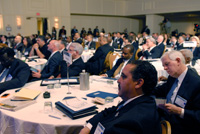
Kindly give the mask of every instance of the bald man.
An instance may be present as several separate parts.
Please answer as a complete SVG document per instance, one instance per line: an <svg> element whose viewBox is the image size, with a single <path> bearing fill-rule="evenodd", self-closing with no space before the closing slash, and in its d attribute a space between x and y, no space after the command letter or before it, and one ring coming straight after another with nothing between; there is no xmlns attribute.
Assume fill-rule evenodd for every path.
<svg viewBox="0 0 200 134"><path fill-rule="evenodd" d="M15 52L18 51L22 52L23 45L22 41L22 37L18 35L17 35L14 40L15 44L13 48L13 49Z"/></svg>
<svg viewBox="0 0 200 134"><path fill-rule="evenodd" d="M39 72L36 72L32 71L32 77L36 78L37 79L43 79L48 78L59 70L59 68L58 70L60 64L61 64L62 59L63 59L59 51L59 42L55 40L51 40L49 44L48 45L48 50L52 52L45 66L42 71L40 70L36 70Z"/></svg>

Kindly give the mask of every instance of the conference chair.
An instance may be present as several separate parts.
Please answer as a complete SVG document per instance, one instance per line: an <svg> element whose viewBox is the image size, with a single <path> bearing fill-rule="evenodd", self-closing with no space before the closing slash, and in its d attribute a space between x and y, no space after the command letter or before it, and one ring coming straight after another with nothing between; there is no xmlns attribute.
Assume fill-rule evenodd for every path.
<svg viewBox="0 0 200 134"><path fill-rule="evenodd" d="M142 49L138 48L135 54L135 60L138 60L139 59L138 54L141 50Z"/></svg>
<svg viewBox="0 0 200 134"><path fill-rule="evenodd" d="M159 123L161 123L162 133L163 134L171 134L171 126L169 122L165 120L163 120Z"/></svg>

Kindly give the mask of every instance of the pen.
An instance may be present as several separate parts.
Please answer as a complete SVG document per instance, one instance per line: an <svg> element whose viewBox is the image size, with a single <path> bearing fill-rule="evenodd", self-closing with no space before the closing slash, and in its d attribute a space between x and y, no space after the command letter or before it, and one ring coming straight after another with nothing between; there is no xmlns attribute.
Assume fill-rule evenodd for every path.
<svg viewBox="0 0 200 134"><path fill-rule="evenodd" d="M51 115L48 116L50 117L58 119L62 119L61 118Z"/></svg>

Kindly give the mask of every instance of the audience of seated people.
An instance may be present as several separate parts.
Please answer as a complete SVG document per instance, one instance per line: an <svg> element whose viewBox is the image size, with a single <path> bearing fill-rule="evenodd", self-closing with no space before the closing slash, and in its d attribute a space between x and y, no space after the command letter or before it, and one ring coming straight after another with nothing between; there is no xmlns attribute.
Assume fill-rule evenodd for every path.
<svg viewBox="0 0 200 134"><path fill-rule="evenodd" d="M36 56L34 55L41 57L39 58L43 58L48 59L51 54L51 53L48 49L48 48L45 37L43 36L38 36L37 41L38 42L34 44L30 52L29 56Z"/></svg>
<svg viewBox="0 0 200 134"><path fill-rule="evenodd" d="M199 108L200 102L200 79L199 75L185 65L185 59L181 53L182 52L176 51L169 51L171 52L166 52L161 58L162 63L164 68L167 72L169 75L167 82L162 85L158 86L154 92L157 98L158 97L162 97L166 98L166 104L160 109L159 110L160 114L164 119L169 121L171 125L172 130L172 134L181 134L196 133L200 124L200 106Z"/></svg>
<svg viewBox="0 0 200 134"><path fill-rule="evenodd" d="M98 48L94 54L94 56L93 56L87 61L86 66L86 71L93 75L99 75L104 69L104 62L107 55L111 50L113 53L114 49L114 48L109 45L108 42L107 38L106 37L102 37L104 38L100 40L100 42L101 46L99 47Z"/></svg>
<svg viewBox="0 0 200 134"><path fill-rule="evenodd" d="M119 106L114 106L110 108L107 108L96 115L87 121L87 123L83 129L81 130L80 134L84 134L95 133L95 131L100 133L119 134L133 134L131 133L140 134L160 134L160 120L158 112L156 107L156 103L154 99L151 95L151 93L154 89L157 83L157 71L153 65L146 61L139 61L139 60L129 64L124 68L120 77L117 82L119 88L118 95L124 100L117 105Z"/></svg>
<svg viewBox="0 0 200 134"><path fill-rule="evenodd" d="M70 53L72 58L72 62L71 64L66 62L64 59L61 64L61 69L60 74L61 72L61 77L63 78L67 77L67 72L69 75L69 77L74 76L79 76L79 74L83 71L81 70L85 70L85 65L82 58L81 59L81 55L83 51L83 47L78 43L72 43L69 48L68 51L68 53Z"/></svg>
<svg viewBox="0 0 200 134"><path fill-rule="evenodd" d="M32 77L34 77L30 80L32 81L42 79L48 78L53 75L57 73L59 69L59 65L60 65L63 59L63 58L59 51L59 42L55 40L51 40L49 44L48 45L48 50L51 51L51 54L47 62L42 70L37 70L37 72L32 71Z"/></svg>
<svg viewBox="0 0 200 134"><path fill-rule="evenodd" d="M141 50L138 54L138 57L140 57L140 60L147 59L151 59L160 58L163 53L163 52L157 45L156 47L156 42L154 38L150 37L146 39L146 43L142 45L142 49L143 47L142 52Z"/></svg>
<svg viewBox="0 0 200 134"><path fill-rule="evenodd" d="M108 71L104 74L100 75L102 76L109 77L113 77L118 79L121 75L121 73L123 69L128 63L129 62L130 62L134 52L134 49L132 45L126 45L122 50L122 57L118 59L115 65L112 69Z"/></svg>
<svg viewBox="0 0 200 134"><path fill-rule="evenodd" d="M121 114L123 118L117 118L115 122L109 121L111 116L116 114L115 110L107 114L105 110L88 121L90 127L85 127L81 132L94 132L100 121L106 129L105 132L134 132L135 128L131 124L138 124L141 118L139 118L136 123L134 115L128 122L127 120L130 116L129 111L133 111L137 115L143 112L138 112L135 108L131 107L135 101L145 104L141 99L148 99L151 103L150 111L156 110L156 108L152 106L154 102L148 98L149 94L147 96L145 86L147 84L142 75L150 75L141 73L145 70L144 64L148 66L152 69L151 65L147 65L146 61L139 61L143 59L156 58L161 58L162 63L169 76L170 77L164 79L168 81L162 85L157 86L153 93L157 97L163 97L167 99L167 103L163 106L165 110L158 109L159 113L162 118L169 121L172 127L172 134L187 133L196 133L192 130L197 130L200 123L199 116L200 108L198 107L200 103L199 98L200 96L199 91L200 79L196 70L192 67L190 62L192 61L192 66L200 57L200 46L199 36L194 36L183 33L169 36L168 34L163 35L155 33L150 36L150 31L147 26L143 32L136 35L133 31L128 34L118 32L114 32L113 35L104 33L100 33L100 38L98 30L95 35L98 40L93 40L92 32L89 31L89 35L84 35L84 43L82 45L83 40L79 35L78 31L73 34L74 40L69 36L58 41L50 39L52 35L40 36L36 39L37 35L32 34L30 38L26 36L17 35L14 40L14 44L10 41L8 36L3 35L1 36L0 45L0 93L4 92L5 90L22 87L28 80L30 74L33 80L39 80L49 78L66 78L68 72L70 77L75 76L79 76L80 72L84 69L92 75L98 75L102 74L102 76L119 78L119 95L125 101L132 99L123 105L127 112L127 117L124 110ZM30 68L26 63L14 58L15 52L19 51L26 57L35 55L48 60L43 69L44 70L36 70L39 72L30 72ZM114 51L113 47L122 49L122 57L118 60L111 70L103 73L105 59L108 53ZM96 45L95 41L100 44L93 56L85 63L83 61L81 57L83 50L83 45L88 45L88 49L95 49ZM72 62L70 65L63 60L63 49L72 55ZM192 48L184 48L183 43L188 40L197 42L197 46ZM145 120L150 118L155 122L151 123L146 124L159 126L156 112L156 118L150 117L141 117ZM138 53L139 59L137 62L134 57L138 48L143 49ZM136 99L132 100L133 96L127 96L136 93L135 91L138 91ZM158 80L151 75L152 79L148 80L150 83ZM116 127L121 122L125 124L122 128ZM61 33L60 36L65 35L65 29L61 29ZM178 80L178 86L173 90L172 90L176 82ZM127 87L130 83L135 83L135 86ZM138 127L138 131L149 131L139 128ZM135 78L136 74L143 74ZM8 43L13 49L7 47ZM165 51L165 47L171 48ZM136 61L130 64L131 60ZM128 91L132 92L128 95ZM138 107L140 105L134 104ZM86 34L87 30L83 33ZM154 87L154 84L150 86ZM130 87L132 90L128 90Z"/></svg>

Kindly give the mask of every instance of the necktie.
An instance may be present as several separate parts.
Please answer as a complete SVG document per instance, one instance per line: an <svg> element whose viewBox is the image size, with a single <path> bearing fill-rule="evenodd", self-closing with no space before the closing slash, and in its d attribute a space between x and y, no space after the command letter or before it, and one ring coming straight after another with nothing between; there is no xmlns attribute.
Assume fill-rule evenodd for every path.
<svg viewBox="0 0 200 134"><path fill-rule="evenodd" d="M114 77L119 74L124 64L124 60L115 71L113 75Z"/></svg>
<svg viewBox="0 0 200 134"><path fill-rule="evenodd" d="M119 103L117 107L117 110L115 111L118 111L123 107L124 103L124 101L123 101Z"/></svg>
<svg viewBox="0 0 200 134"><path fill-rule="evenodd" d="M176 79L169 92L167 95L166 99L168 100L165 102L170 103L171 103L171 98L173 94L173 92L176 88L178 85L178 79Z"/></svg>
<svg viewBox="0 0 200 134"><path fill-rule="evenodd" d="M0 82L5 82L3 80L5 79L8 73L9 69L4 69L4 71L0 77Z"/></svg>

